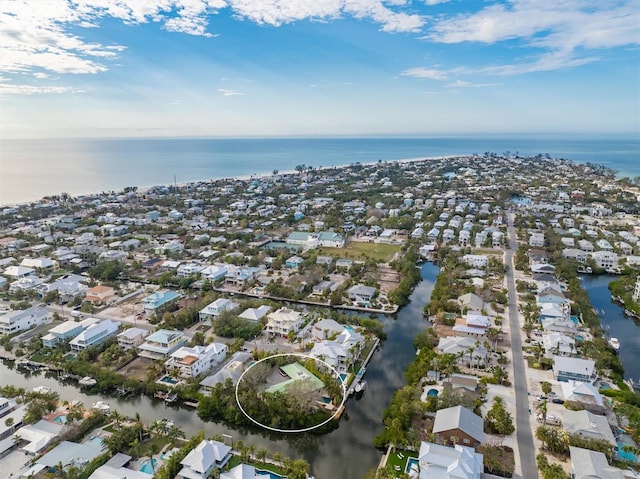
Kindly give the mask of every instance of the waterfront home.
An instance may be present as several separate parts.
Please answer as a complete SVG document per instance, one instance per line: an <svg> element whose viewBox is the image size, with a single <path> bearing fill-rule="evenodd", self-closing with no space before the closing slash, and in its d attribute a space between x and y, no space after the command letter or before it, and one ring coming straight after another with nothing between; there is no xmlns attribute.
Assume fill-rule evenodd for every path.
<svg viewBox="0 0 640 479"><path fill-rule="evenodd" d="M40 325L48 323L51 321L51 313L45 309L37 307L31 307L24 310L19 310L4 312L0 312L0 333L5 334L12 334L21 331L28 330Z"/></svg>
<svg viewBox="0 0 640 479"><path fill-rule="evenodd" d="M288 335L290 331L296 333L300 328L302 324L302 315L297 311L283 307L267 315L266 332L271 335L276 335L284 337Z"/></svg>
<svg viewBox="0 0 640 479"><path fill-rule="evenodd" d="M311 335L313 339L318 341L335 337L341 333L345 328L345 326L332 319L322 319L313 324L311 328Z"/></svg>
<svg viewBox="0 0 640 479"><path fill-rule="evenodd" d="M434 478L443 479L481 479L483 472L483 455L475 452L474 448L457 444L454 448L450 447L426 442L421 442L418 458L419 464L419 479L430 479Z"/></svg>
<svg viewBox="0 0 640 479"><path fill-rule="evenodd" d="M576 408L584 409L599 414L603 414L606 410L602 397L597 388L590 383L586 382L572 380L561 383L562 393L565 401L565 405L570 405Z"/></svg>
<svg viewBox="0 0 640 479"><path fill-rule="evenodd" d="M107 304L111 302L116 298L115 291L113 287L101 285L98 285L88 289L85 294L85 301L88 301L94 304Z"/></svg>
<svg viewBox="0 0 640 479"><path fill-rule="evenodd" d="M357 303L369 304L375 296L377 292L376 288L359 284L348 289L347 293L350 300Z"/></svg>
<svg viewBox="0 0 640 479"><path fill-rule="evenodd" d="M566 248L562 250L562 254L564 258L574 260L578 262L583 264L587 262L588 257L588 253L581 249L570 248Z"/></svg>
<svg viewBox="0 0 640 479"><path fill-rule="evenodd" d="M244 287L246 284L254 279L260 271L260 268L250 267L240 267L229 265L229 269L225 277L225 283L233 286L240 287Z"/></svg>
<svg viewBox="0 0 640 479"><path fill-rule="evenodd" d="M220 474L219 479L266 479L268 476L263 473L259 474L254 466L249 465L245 464L239 464L228 471Z"/></svg>
<svg viewBox="0 0 640 479"><path fill-rule="evenodd" d="M475 399L480 396L482 389L479 382L479 378L476 376L455 373L443 380L443 388L452 390L460 393L473 399Z"/></svg>
<svg viewBox="0 0 640 479"><path fill-rule="evenodd" d="M573 381L573 380L578 381L592 383L596 379L595 361L590 359L573 358L561 356L553 356L553 370L555 379L562 382Z"/></svg>
<svg viewBox="0 0 640 479"><path fill-rule="evenodd" d="M140 345L138 347L138 356L145 357L156 360L159 359L164 359L188 341L182 332L163 329L160 329L147 337L145 341Z"/></svg>
<svg viewBox="0 0 640 479"><path fill-rule="evenodd" d="M572 479L629 479L637 477L634 473L627 475L630 471L624 472L618 468L608 464L606 455L604 453L571 446L569 448L571 460L571 475Z"/></svg>
<svg viewBox="0 0 640 479"><path fill-rule="evenodd" d="M566 317L549 317L547 318L541 319L540 323L544 331L549 333L553 332L557 332L565 334L571 336L575 336L577 333L577 326L575 322L570 318Z"/></svg>
<svg viewBox="0 0 640 479"><path fill-rule="evenodd" d="M206 479L212 474L214 469L222 469L231 458L231 447L217 441L211 440L204 440L194 448L180 463L184 467L177 473L177 478L182 479Z"/></svg>
<svg viewBox="0 0 640 479"><path fill-rule="evenodd" d="M176 302L181 296L180 294L174 291L164 290L152 294L142 299L144 311L149 316L160 312Z"/></svg>
<svg viewBox="0 0 640 479"><path fill-rule="evenodd" d="M270 393L281 392L287 389L291 385L299 381L303 382L299 384L305 384L309 391L319 391L324 387L324 383L315 375L308 370L298 362L294 362L280 367L280 372L288 377L288 378L265 389L265 393Z"/></svg>
<svg viewBox="0 0 640 479"><path fill-rule="evenodd" d="M98 468L90 475L88 479L150 479L150 475L141 471L131 469L126 467L131 461L132 457L122 453L117 453L112 457L103 465Z"/></svg>
<svg viewBox="0 0 640 479"><path fill-rule="evenodd" d="M474 338L466 336L450 336L440 338L436 350L443 354L452 354L459 357L459 362L467 363L478 366L486 364L487 350Z"/></svg>
<svg viewBox="0 0 640 479"><path fill-rule="evenodd" d="M589 254L589 257L595 261L597 267L605 269L609 269L614 268L618 266L618 256L615 252L602 250L604 251L597 251Z"/></svg>
<svg viewBox="0 0 640 479"><path fill-rule="evenodd" d="M570 356L576 353L575 340L572 338L560 332L553 331L555 332L545 332L542 337L542 342L545 352L545 357L552 358L554 355L559 356Z"/></svg>
<svg viewBox="0 0 640 479"><path fill-rule="evenodd" d="M144 342L144 338L150 333L147 330L135 327L126 329L117 335L117 340L118 344L122 349L126 350L130 350L135 348Z"/></svg>
<svg viewBox="0 0 640 479"><path fill-rule="evenodd" d="M202 279L207 280L211 282L215 282L224 280L228 272L228 267L221 265L210 265L201 270L200 273Z"/></svg>
<svg viewBox="0 0 640 479"><path fill-rule="evenodd" d="M217 316L226 311L230 311L236 309L239 305L231 300L224 298L219 298L214 301L208 305L199 312L199 317L200 321L205 321Z"/></svg>
<svg viewBox="0 0 640 479"><path fill-rule="evenodd" d="M208 376L200 382L200 384L203 393L208 394L218 383L223 383L228 379L235 385L252 360L253 358L252 354L247 352L238 351L232 355L225 365L216 372Z"/></svg>
<svg viewBox="0 0 640 479"><path fill-rule="evenodd" d="M477 337L486 335L486 329L491 326L491 321L489 317L479 314L468 312L464 318L460 318L456 320L456 325L452 328L455 334L459 336L472 336Z"/></svg>
<svg viewBox="0 0 640 479"><path fill-rule="evenodd" d="M463 311L467 311L480 312L484 309L484 302L482 298L478 296L473 293L467 293L457 298L457 301Z"/></svg>
<svg viewBox="0 0 640 479"><path fill-rule="evenodd" d="M350 351L335 341L323 340L322 342L316 343L308 354L312 357L316 358L325 362L331 366L339 372L346 372L352 363L351 359L352 355Z"/></svg>
<svg viewBox="0 0 640 479"><path fill-rule="evenodd" d="M202 273L201 272L206 268L194 262L182 264L176 269L176 276L179 278L186 278L191 276L195 276Z"/></svg>
<svg viewBox="0 0 640 479"><path fill-rule="evenodd" d="M66 321L50 329L48 333L42 337L43 346L53 348L62 343L75 337L90 326L97 323L100 319L91 317L79 322L72 320Z"/></svg>
<svg viewBox="0 0 640 479"><path fill-rule="evenodd" d="M257 308L249 308L242 312L239 316L241 318L256 322L258 322L267 314L271 311L271 307L266 305L262 305Z"/></svg>
<svg viewBox="0 0 640 479"><path fill-rule="evenodd" d="M79 334L73 339L69 343L72 351L78 352L87 348L103 344L106 340L116 335L119 331L120 323L112 320L106 319L90 326Z"/></svg>
<svg viewBox="0 0 640 479"><path fill-rule="evenodd" d="M224 360L228 352L228 348L226 344L218 343L212 343L205 346L198 346L190 347L184 346L170 354L166 362L165 360L165 365L168 370L178 370L181 377L186 378L193 378L208 371Z"/></svg>
<svg viewBox="0 0 640 479"><path fill-rule="evenodd" d="M48 452L36 461L36 467L40 466L43 469L56 470L57 475L64 477L65 470L73 466L80 469L84 468L94 459L104 452L102 445L89 441L82 443L78 443L67 441L62 441L54 448ZM62 464L62 470L58 469Z"/></svg>
<svg viewBox="0 0 640 479"><path fill-rule="evenodd" d="M600 440L610 443L612 450L617 447L617 443L608 420L606 416L595 414L586 410L575 411L568 409L564 409L562 413L563 423L563 428L569 435L576 435L588 439Z"/></svg>
<svg viewBox="0 0 640 479"><path fill-rule="evenodd" d="M21 441L26 441L27 444L19 448L27 454L36 455L45 449L48 444L55 438L61 434L63 428L62 424L41 420L36 423L26 425L15 431L14 435L20 437Z"/></svg>
<svg viewBox="0 0 640 479"><path fill-rule="evenodd" d="M439 440L446 444L454 444L459 443L465 446L475 447L484 441L484 420L465 407L461 406L456 406L439 410L437 410L432 431Z"/></svg>

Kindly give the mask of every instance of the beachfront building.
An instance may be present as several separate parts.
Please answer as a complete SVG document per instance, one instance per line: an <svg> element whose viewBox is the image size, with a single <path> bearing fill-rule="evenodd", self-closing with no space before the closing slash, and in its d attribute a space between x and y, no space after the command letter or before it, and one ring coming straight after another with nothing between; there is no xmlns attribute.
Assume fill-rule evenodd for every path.
<svg viewBox="0 0 640 479"><path fill-rule="evenodd" d="M61 344L72 339L92 325L97 323L100 319L91 317L79 322L72 320L66 321L50 329L48 333L42 337L43 346L53 348L60 344Z"/></svg>
<svg viewBox="0 0 640 479"><path fill-rule="evenodd" d="M483 474L483 455L475 452L474 448L457 444L454 448L450 447L426 442L422 442L420 448L418 457L419 465L419 479L480 479Z"/></svg>
<svg viewBox="0 0 640 479"><path fill-rule="evenodd" d="M161 329L148 336L144 342L138 347L138 356L145 357L156 360L160 359L164 359L188 341L182 332Z"/></svg>
<svg viewBox="0 0 640 479"><path fill-rule="evenodd" d="M69 343L72 351L77 352L81 351L89 347L98 346L104 343L108 339L116 335L119 330L120 324L121 323L107 319L91 325L87 329L83 331L73 339Z"/></svg>
<svg viewBox="0 0 640 479"><path fill-rule="evenodd" d="M218 343L212 343L206 346L198 346L190 347L184 346L170 354L169 358L165 363L167 370L177 370L182 378L193 378L210 370L225 359L228 352L228 348L226 344Z"/></svg>
<svg viewBox="0 0 640 479"><path fill-rule="evenodd" d="M117 340L118 344L122 349L126 350L130 350L135 348L143 343L145 338L149 333L147 330L135 327L126 329L117 335Z"/></svg>
<svg viewBox="0 0 640 479"><path fill-rule="evenodd" d="M268 334L275 335L283 337L287 336L290 332L296 333L300 328L302 324L302 316L299 312L283 307L267 315L267 323L265 329Z"/></svg>
<svg viewBox="0 0 640 479"><path fill-rule="evenodd" d="M221 314L222 312L229 311L236 309L239 305L231 300L224 298L219 298L214 301L208 305L199 312L199 317L200 321L206 321Z"/></svg>
<svg viewBox="0 0 640 479"><path fill-rule="evenodd" d="M44 324L49 323L51 319L51 314L45 309L37 307L31 307L24 310L7 311L0 315L0 334L10 334L31 329L37 326Z"/></svg>
<svg viewBox="0 0 640 479"><path fill-rule="evenodd" d="M160 312L165 309L178 300L181 296L180 294L174 291L164 290L152 294L146 297L142 300L145 313L149 316Z"/></svg>
<svg viewBox="0 0 640 479"><path fill-rule="evenodd" d="M204 440L190 452L180 463L184 467L178 472L177 479L206 479L212 474L214 469L222 469L231 458L231 447L217 441L211 440Z"/></svg>

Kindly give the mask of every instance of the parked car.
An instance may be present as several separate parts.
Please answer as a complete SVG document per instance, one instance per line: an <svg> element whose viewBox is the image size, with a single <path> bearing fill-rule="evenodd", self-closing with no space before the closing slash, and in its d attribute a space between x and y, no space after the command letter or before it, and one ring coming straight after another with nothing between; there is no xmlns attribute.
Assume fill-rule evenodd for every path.
<svg viewBox="0 0 640 479"><path fill-rule="evenodd" d="M537 395L535 399L539 402L540 402L544 401L548 399L547 396L541 395Z"/></svg>
<svg viewBox="0 0 640 479"><path fill-rule="evenodd" d="M557 404L564 404L564 400L559 398L553 398L552 401L552 403Z"/></svg>

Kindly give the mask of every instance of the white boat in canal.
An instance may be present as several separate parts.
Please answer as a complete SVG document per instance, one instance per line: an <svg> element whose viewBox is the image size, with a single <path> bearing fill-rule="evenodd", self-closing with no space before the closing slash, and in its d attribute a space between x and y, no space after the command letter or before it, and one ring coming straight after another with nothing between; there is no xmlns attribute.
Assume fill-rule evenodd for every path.
<svg viewBox="0 0 640 479"><path fill-rule="evenodd" d="M37 386L32 389L32 391L37 393L44 394L50 393L52 392L51 388L44 386Z"/></svg>
<svg viewBox="0 0 640 479"><path fill-rule="evenodd" d="M617 338L613 337L609 339L609 343L613 348L616 352L618 352L620 348L619 340Z"/></svg>
<svg viewBox="0 0 640 479"><path fill-rule="evenodd" d="M354 389L356 393L358 393L363 391L366 389L367 383L365 380L359 381L356 385Z"/></svg>
<svg viewBox="0 0 640 479"><path fill-rule="evenodd" d="M92 404L92 409L94 409L102 412L105 414L109 414L110 412L110 405L106 402L102 401L98 401Z"/></svg>
<svg viewBox="0 0 640 479"><path fill-rule="evenodd" d="M84 386L92 386L96 384L97 382L95 379L87 376L88 377L84 377L78 381L79 385Z"/></svg>

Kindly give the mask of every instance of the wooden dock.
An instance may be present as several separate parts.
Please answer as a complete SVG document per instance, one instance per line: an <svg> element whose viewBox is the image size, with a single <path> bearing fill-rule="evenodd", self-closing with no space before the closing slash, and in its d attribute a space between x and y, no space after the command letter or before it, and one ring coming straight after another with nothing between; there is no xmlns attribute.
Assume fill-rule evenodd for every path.
<svg viewBox="0 0 640 479"><path fill-rule="evenodd" d="M355 387L358 383L363 377L366 371L366 367L371 359L377 348L380 342L380 338L376 338L374 344L370 350L369 353L363 362L361 366L354 379L347 390L347 397L353 394Z"/></svg>

